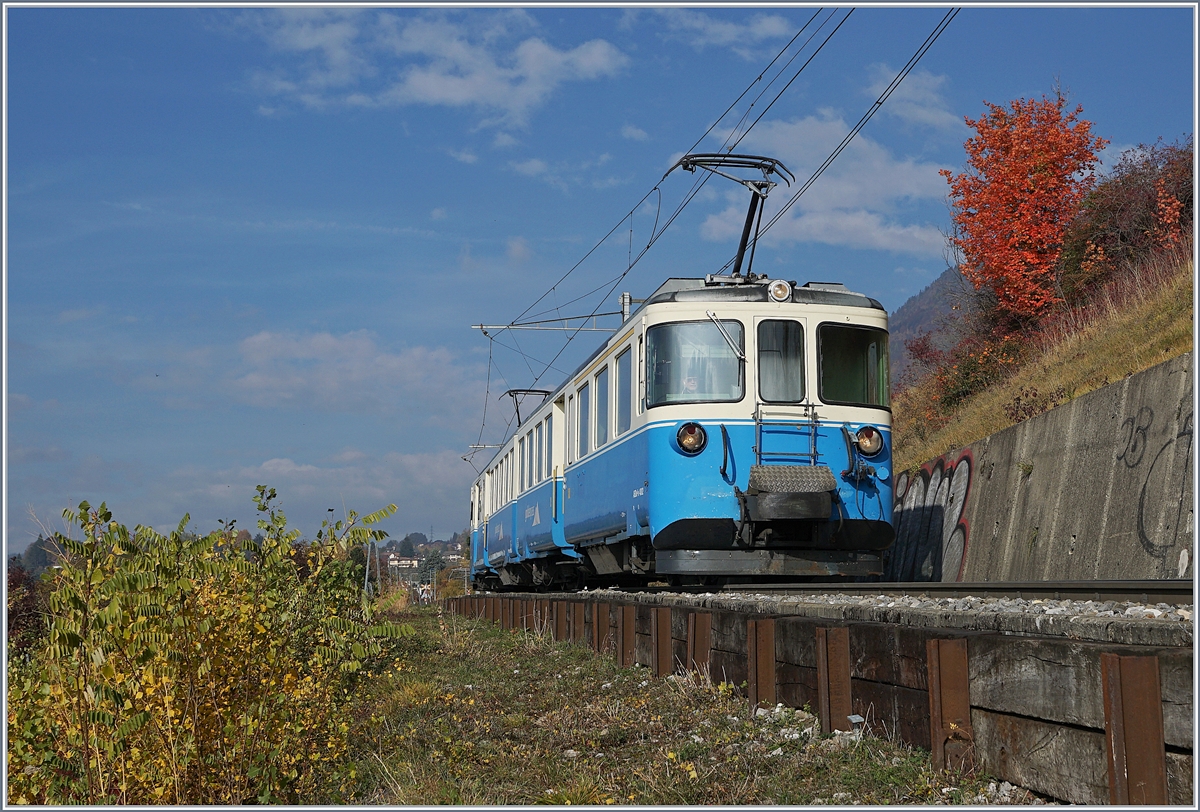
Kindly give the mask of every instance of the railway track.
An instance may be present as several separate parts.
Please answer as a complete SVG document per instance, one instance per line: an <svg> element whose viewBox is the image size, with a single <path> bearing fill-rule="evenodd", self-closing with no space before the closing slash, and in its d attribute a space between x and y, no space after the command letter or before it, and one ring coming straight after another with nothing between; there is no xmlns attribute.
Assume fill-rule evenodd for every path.
<svg viewBox="0 0 1200 812"><path fill-rule="evenodd" d="M719 587L713 586L661 587L626 590L632 592L718 593L723 594L749 593L782 596L792 596L830 593L856 595L908 595L935 598L956 598L969 596L1064 600L1129 601L1147 604L1193 604L1194 584L1190 579L1166 580L1126 580L950 583L936 582L886 583L874 582L743 584L730 583Z"/></svg>

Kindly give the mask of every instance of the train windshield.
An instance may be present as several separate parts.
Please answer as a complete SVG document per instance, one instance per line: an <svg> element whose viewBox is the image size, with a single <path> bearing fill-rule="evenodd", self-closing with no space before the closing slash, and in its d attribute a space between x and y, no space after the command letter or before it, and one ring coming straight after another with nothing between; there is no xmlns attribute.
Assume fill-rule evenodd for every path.
<svg viewBox="0 0 1200 812"><path fill-rule="evenodd" d="M744 385L743 364L738 354L744 355L744 332L742 324L735 320L720 320L720 326L740 351L736 354L715 322L710 321L680 322L656 325L647 329L647 407L679 403L740 401L743 396Z"/></svg>
<svg viewBox="0 0 1200 812"><path fill-rule="evenodd" d="M818 328L820 399L827 403L890 408L888 353L888 333L881 329L857 326L846 326L826 323Z"/></svg>

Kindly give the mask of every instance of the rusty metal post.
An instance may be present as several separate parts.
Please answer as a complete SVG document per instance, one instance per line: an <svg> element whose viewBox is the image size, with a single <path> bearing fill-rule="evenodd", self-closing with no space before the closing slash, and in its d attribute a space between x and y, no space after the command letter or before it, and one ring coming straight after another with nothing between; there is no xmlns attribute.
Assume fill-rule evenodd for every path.
<svg viewBox="0 0 1200 812"><path fill-rule="evenodd" d="M586 603L582 602L575 602L573 605L573 630L571 636L572 643L583 644L586 639Z"/></svg>
<svg viewBox="0 0 1200 812"><path fill-rule="evenodd" d="M666 676L674 672L671 633L671 609L667 607L653 607L651 611L651 655L653 672L656 677Z"/></svg>
<svg viewBox="0 0 1200 812"><path fill-rule="evenodd" d="M822 732L830 733L836 730L851 730L851 725L847 718L852 714L848 628L844 627L816 628L816 649L819 715Z"/></svg>
<svg viewBox="0 0 1200 812"><path fill-rule="evenodd" d="M707 672L710 660L712 617L711 613L705 612L691 612L688 617L688 627L687 638L688 656L687 669L699 672Z"/></svg>
<svg viewBox="0 0 1200 812"><path fill-rule="evenodd" d="M927 641L927 665L930 708L931 750L935 770L952 768L967 771L974 767L974 744L970 713L969 680L966 638L932 639Z"/></svg>
<svg viewBox="0 0 1200 812"><path fill-rule="evenodd" d="M621 604L619 608L618 645L618 662L623 667L631 667L635 664L636 605Z"/></svg>
<svg viewBox="0 0 1200 812"><path fill-rule="evenodd" d="M606 602L595 604L594 613L599 612L600 624L597 633L597 652L608 652L614 650L615 642L612 629L613 615L613 605Z"/></svg>
<svg viewBox="0 0 1200 812"><path fill-rule="evenodd" d="M568 635L567 601L555 601L553 606L554 628L554 640L560 642L566 640Z"/></svg>
<svg viewBox="0 0 1200 812"><path fill-rule="evenodd" d="M1164 805L1168 803L1161 693L1157 656L1123 656L1105 652L1101 657L1102 679L1109 786L1111 803L1125 805Z"/></svg>
<svg viewBox="0 0 1200 812"><path fill-rule="evenodd" d="M598 652L601 650L600 643L601 636L600 623L600 618L602 606L599 602L590 602L591 632L589 643L594 652Z"/></svg>
<svg viewBox="0 0 1200 812"><path fill-rule="evenodd" d="M747 648L748 694L751 707L756 708L761 705L774 707L776 702L775 622L773 618L747 619Z"/></svg>

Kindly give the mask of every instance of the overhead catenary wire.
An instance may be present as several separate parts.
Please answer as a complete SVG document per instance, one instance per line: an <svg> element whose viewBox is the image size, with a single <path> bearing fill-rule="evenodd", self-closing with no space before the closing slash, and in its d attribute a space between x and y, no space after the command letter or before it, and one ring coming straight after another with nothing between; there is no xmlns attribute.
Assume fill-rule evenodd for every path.
<svg viewBox="0 0 1200 812"><path fill-rule="evenodd" d="M661 194L657 183L595 244L551 286L514 319L512 323L516 323L564 281L627 221L632 217L645 201L656 192ZM760 82L770 69L788 50L823 10L819 8L768 64L747 86L738 96L712 123L687 151L692 151L713 131L756 84ZM774 82L773 78L767 87Z"/></svg>
<svg viewBox="0 0 1200 812"><path fill-rule="evenodd" d="M647 244L639 253L636 259L632 260L623 272L616 277L608 287L607 291L597 304L591 313L595 314L617 287L632 270L637 263L649 250L653 245L670 226L696 195L711 176L712 175L706 174L703 178L698 180L661 229L656 233L652 233L651 237ZM815 52L801 66L784 87L772 100L763 111L742 134L734 144L734 147L745 137L762 118L762 117L775 103L779 99L783 92L787 89L812 61L812 60L824 47L829 42L849 16L853 9L851 9L825 38ZM558 359L570 344L580 331L578 329L569 335L563 345L555 355L551 361L551 363ZM547 372L549 367L536 377L533 385L536 385ZM728 143L732 136L732 132L726 138L722 146L723 150ZM702 141L703 137L693 145L692 149ZM825 22L832 18L832 13ZM820 31L819 27L814 35ZM810 22L815 18L815 14L814 18L810 18ZM794 36L792 42L796 41ZM733 147L729 147L731 152ZM712 126L708 131L711 132ZM810 37L809 42L813 39Z"/></svg>
<svg viewBox="0 0 1200 812"><path fill-rule="evenodd" d="M817 28L797 53L782 66L779 73L769 82L751 104L747 111L726 137L720 149L732 151L736 146L757 124L771 107L776 103L783 93L796 79L820 52L846 20L854 10L852 8L825 38L817 48L792 76L787 83L771 101L762 112L738 138L731 146L729 142L733 137L741 123L759 100L781 75L784 70L798 57L813 39L835 15L836 11L832 12ZM657 229L657 217L655 225L651 230L651 236L645 247L640 251L637 258L629 260L626 269L613 280L617 284L624 279L636 264L662 235L695 197L711 177L706 174L701 178L697 178L692 187L661 229ZM819 9L805 24L764 70L758 76L755 81L760 81L769 69L814 20L824 9ZM693 151L734 106L732 104L712 126L689 148L688 152ZM609 285L611 283L605 283L573 301L588 297L596 291ZM614 284L601 300L596 309L603 304L616 288ZM577 334L573 333L564 344L563 351ZM637 207L626 216L630 221L632 230L632 217ZM745 95L748 90L739 95L739 100ZM656 184L655 191L659 188ZM526 313L532 308L527 308ZM661 185L662 179L658 181ZM535 315L542 315L541 312ZM540 380L540 375L537 380Z"/></svg>
<svg viewBox="0 0 1200 812"><path fill-rule="evenodd" d="M806 181L799 187L788 200L761 229L754 242L773 227L828 168L853 140L915 67L919 61L945 30L961 8L952 8L939 22L921 45L866 112ZM735 260L731 258L720 268L721 272L730 267Z"/></svg>
<svg viewBox="0 0 1200 812"><path fill-rule="evenodd" d="M710 178L707 174L702 178L697 178L681 202L660 229L658 223L661 213L661 180L638 201L618 222L551 286L520 313L509 325L514 326L546 297L557 293L558 287L603 245L626 221L630 221L630 255L632 255L632 236L633 218L639 208L656 192L659 197L659 206L649 240L639 251L636 257L627 259L627 267L612 280L573 300L584 299L607 286L607 291L588 317L594 316L619 285L696 196ZM767 91L833 17L836 12L831 12L793 57L786 62L755 98L742 117L725 138L721 148L731 151L754 127L824 47L850 15L852 8L827 36L756 119L739 136L733 147L729 143L748 114ZM825 9L819 8L755 78L690 147L688 152L693 151L709 135L791 47ZM581 331L577 328L566 339L549 363L545 363L543 371L534 377L534 387L549 370L556 369L553 365ZM552 311L558 311L564 305L556 303ZM516 349L526 360L528 367L528 358L521 350ZM533 315L542 315L551 311L542 311ZM480 437L486 428L481 424ZM494 336L489 336L490 343L495 341Z"/></svg>

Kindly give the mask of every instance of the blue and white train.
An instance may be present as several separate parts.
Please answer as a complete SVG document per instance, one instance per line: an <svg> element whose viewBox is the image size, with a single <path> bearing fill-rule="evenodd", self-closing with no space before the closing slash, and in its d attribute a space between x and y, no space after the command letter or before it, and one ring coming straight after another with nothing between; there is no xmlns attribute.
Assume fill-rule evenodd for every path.
<svg viewBox="0 0 1200 812"><path fill-rule="evenodd" d="M622 326L524 420L471 486L471 576L477 589L569 588L664 581L673 584L866 576L882 573L881 553L894 540L887 314L879 302L837 284L792 282L736 272L732 275L669 279L624 320Z"/></svg>

